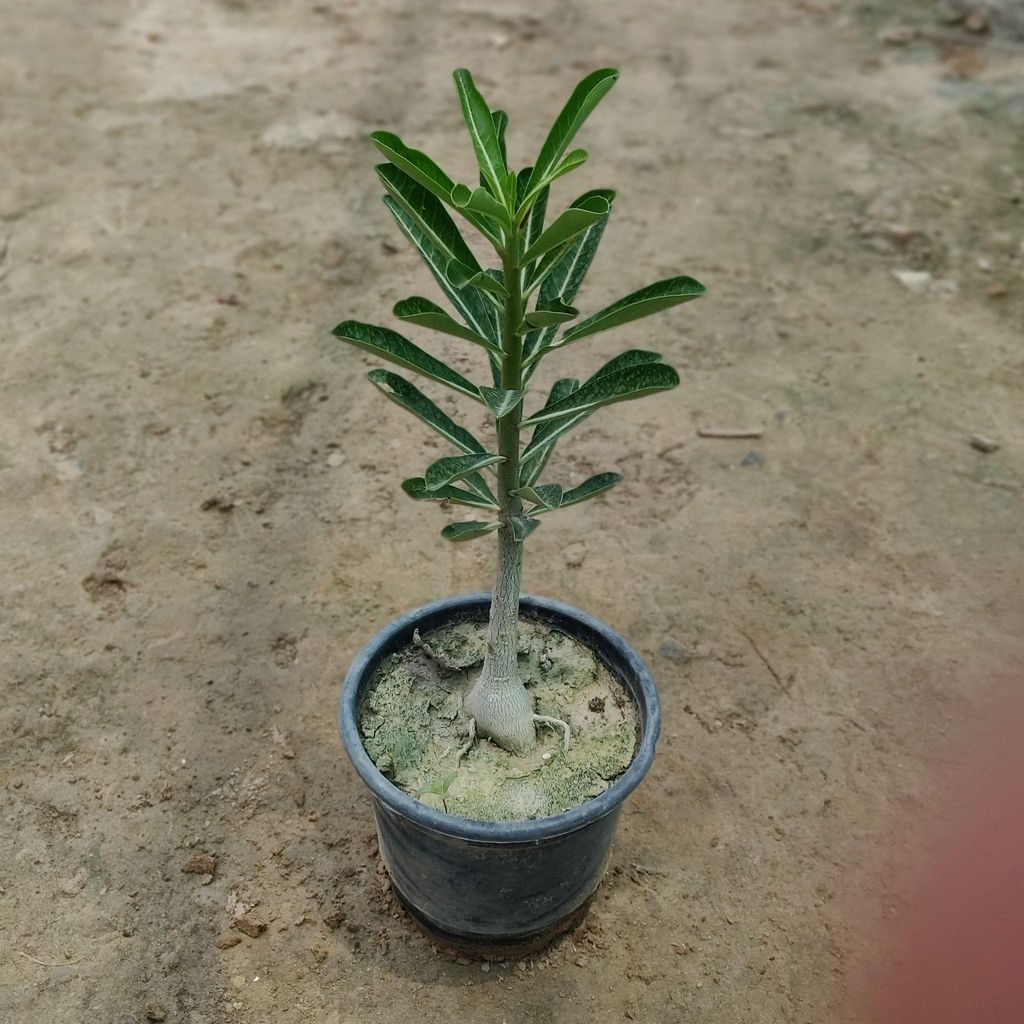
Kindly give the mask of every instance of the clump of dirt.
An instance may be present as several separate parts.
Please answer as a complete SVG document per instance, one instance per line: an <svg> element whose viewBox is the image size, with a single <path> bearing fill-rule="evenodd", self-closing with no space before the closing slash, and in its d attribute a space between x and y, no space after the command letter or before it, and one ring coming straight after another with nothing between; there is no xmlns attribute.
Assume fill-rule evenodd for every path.
<svg viewBox="0 0 1024 1024"><path fill-rule="evenodd" d="M599 795L627 768L635 753L638 733L637 711L621 686L585 645L542 623L521 622L519 633L519 673L535 702L535 713L568 722L571 734L569 750L564 750L562 730L540 726L536 747L525 755L513 755L484 739L467 748L470 724L462 703L480 670L486 646L486 624L463 622L425 634L419 642L390 656L376 671L360 706L359 723L365 749L378 768L399 788L429 805L463 817L496 821L530 820L560 813Z"/></svg>

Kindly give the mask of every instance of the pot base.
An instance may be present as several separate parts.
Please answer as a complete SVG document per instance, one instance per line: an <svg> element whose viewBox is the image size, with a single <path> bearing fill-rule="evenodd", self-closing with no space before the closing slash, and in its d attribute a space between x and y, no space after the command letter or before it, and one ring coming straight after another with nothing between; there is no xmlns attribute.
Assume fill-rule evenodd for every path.
<svg viewBox="0 0 1024 1024"><path fill-rule="evenodd" d="M516 960L540 951L568 932L578 927L586 917L597 890L590 894L580 906L566 917L540 931L520 937L487 937L458 935L441 930L426 919L403 895L394 882L390 879L392 892L405 911L430 941L450 951L465 957L488 961Z"/></svg>

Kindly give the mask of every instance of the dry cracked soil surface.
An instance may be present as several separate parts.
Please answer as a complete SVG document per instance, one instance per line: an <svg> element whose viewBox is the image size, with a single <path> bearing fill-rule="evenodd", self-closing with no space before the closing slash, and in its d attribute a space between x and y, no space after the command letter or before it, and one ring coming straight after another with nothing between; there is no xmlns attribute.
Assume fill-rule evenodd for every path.
<svg viewBox="0 0 1024 1024"><path fill-rule="evenodd" d="M840 1019L912 896L908 873L933 849L926 827L948 804L937 779L969 762L969 728L988 714L1024 654L1024 349L1024 9L1022 5L838 0L602 3L508 0L139 0L0 4L0 527L4 544L0 601L0 1017L8 1024L290 1022L824 1022ZM428 600L489 585L491 543L445 546L437 532L453 514L407 501L397 485L445 450L364 381L372 360L332 342L328 330L344 317L389 322L393 302L434 288L381 207L367 131L390 127L466 178L471 158L449 76L461 64L511 113L511 151L526 164L567 92L592 67L619 65L623 77L584 130L591 160L558 195L613 185L620 199L580 303L586 311L659 277L688 272L709 286L703 300L565 350L540 376L583 375L625 346L657 348L681 371L684 386L665 396L606 409L568 439L551 466L565 483L615 468L626 480L606 498L551 517L528 541L526 587L582 607L627 634L660 680L666 725L653 773L627 805L606 883L585 927L542 956L482 969L433 948L394 907L379 871L369 799L343 757L333 722L339 682L353 653L393 615ZM706 427L760 427L756 440L698 437ZM454 341L443 350L470 369L474 358Z"/></svg>

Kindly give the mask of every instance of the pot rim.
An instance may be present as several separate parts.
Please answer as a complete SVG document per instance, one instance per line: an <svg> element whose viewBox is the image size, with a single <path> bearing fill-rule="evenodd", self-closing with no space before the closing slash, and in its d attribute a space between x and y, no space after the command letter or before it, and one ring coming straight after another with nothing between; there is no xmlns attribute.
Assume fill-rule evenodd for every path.
<svg viewBox="0 0 1024 1024"><path fill-rule="evenodd" d="M573 620L587 632L595 634L633 678L641 699L642 735L633 759L625 771L600 795L559 814L538 819L500 822L466 818L436 810L400 790L381 773L365 750L358 730L358 701L360 686L376 667L384 652L392 650L401 637L409 637L421 620L447 611L454 618L467 609L490 606L491 595L485 591L441 599L421 606L391 621L356 655L345 677L338 714L339 730L349 758L365 784L388 809L431 831L465 840L493 843L532 843L576 831L614 811L639 784L651 766L661 725L660 700L648 667L622 636L600 621L574 607L554 599L523 594L520 605L530 612L553 616L556 627L560 618Z"/></svg>

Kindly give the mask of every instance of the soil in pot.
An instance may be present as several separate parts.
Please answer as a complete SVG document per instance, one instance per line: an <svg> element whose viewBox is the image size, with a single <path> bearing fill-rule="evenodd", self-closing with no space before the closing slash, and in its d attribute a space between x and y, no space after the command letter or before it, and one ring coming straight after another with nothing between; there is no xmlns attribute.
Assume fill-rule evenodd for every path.
<svg viewBox="0 0 1024 1024"><path fill-rule="evenodd" d="M537 746L525 755L512 755L484 739L467 746L469 721L461 705L481 668L486 644L486 623L460 622L424 634L416 643L387 657L375 672L359 708L359 725L364 747L380 771L406 793L438 809L468 818L496 821L528 820L557 814L599 795L628 767L635 753L639 730L636 710L624 690L590 650L573 638L543 623L523 620L519 628L519 672L534 700L536 713L568 722L571 732L570 750L564 752L562 729L539 726Z"/></svg>

